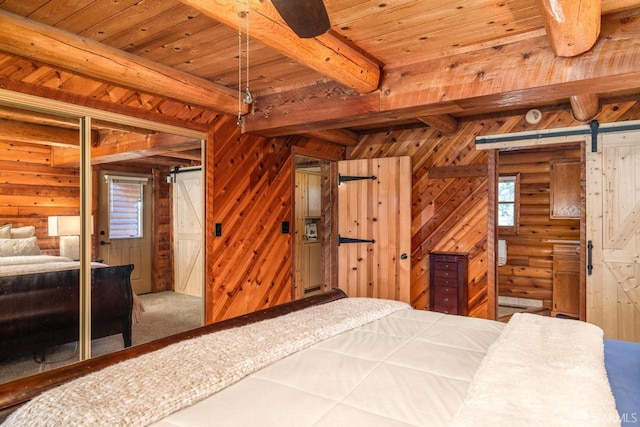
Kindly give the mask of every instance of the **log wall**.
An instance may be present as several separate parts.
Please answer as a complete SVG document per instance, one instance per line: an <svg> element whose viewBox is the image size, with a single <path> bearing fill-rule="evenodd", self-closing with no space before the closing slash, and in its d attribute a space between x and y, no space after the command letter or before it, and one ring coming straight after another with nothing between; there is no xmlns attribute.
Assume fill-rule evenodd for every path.
<svg viewBox="0 0 640 427"><path fill-rule="evenodd" d="M550 191L552 184L550 178L551 163L555 160L576 160L580 163L581 155L581 148L578 144L569 147L541 150L520 150L501 153L498 160L499 164L498 170L500 174L520 174L520 207L519 224L515 235L499 235L500 239L507 240L507 264L498 268L498 294L502 296L542 300L544 306L550 308L552 296L552 259L553 245L559 243L576 243L580 241L580 219L552 219L550 209Z"/></svg>
<svg viewBox="0 0 640 427"><path fill-rule="evenodd" d="M48 216L59 215L79 215L79 172L77 168L58 168L50 167L51 148L46 146L13 143L0 141L0 225L10 223L15 227L24 226L35 226L36 234L42 254L59 255L59 237L48 237Z"/></svg>
<svg viewBox="0 0 640 427"><path fill-rule="evenodd" d="M0 225L11 223L14 227L35 225L36 235L42 254L59 255L59 238L48 236L48 217L55 215L79 215L80 208L79 169L71 167L50 167L51 147L41 145L0 141ZM153 210L156 214L154 220L154 232L153 287L154 292L172 289L172 275L170 233L171 222L170 207L170 190L165 178L169 170L129 167L110 166L110 170L117 169L124 172L141 173L153 173L154 179ZM92 202L94 219L94 225L98 224L98 167L93 167L93 188ZM92 254L96 257L99 237L95 230L92 239Z"/></svg>

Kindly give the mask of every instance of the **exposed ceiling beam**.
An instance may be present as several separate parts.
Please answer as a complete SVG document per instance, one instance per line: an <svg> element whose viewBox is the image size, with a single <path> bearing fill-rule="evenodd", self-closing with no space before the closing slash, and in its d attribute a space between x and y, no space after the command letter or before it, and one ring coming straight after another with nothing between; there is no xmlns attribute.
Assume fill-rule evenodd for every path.
<svg viewBox="0 0 640 427"><path fill-rule="evenodd" d="M79 125L79 120L75 118L40 112L5 106L0 106L0 118L22 122L53 126L57 128L75 129L78 133Z"/></svg>
<svg viewBox="0 0 640 427"><path fill-rule="evenodd" d="M583 95L575 95L570 98L570 103L574 118L577 120L585 122L593 119L598 114L600 107L598 94L585 94Z"/></svg>
<svg viewBox="0 0 640 427"><path fill-rule="evenodd" d="M270 136L309 132L329 127L334 128L387 123L392 121L438 114L453 114L458 117L555 103L567 103L571 96L588 93L613 94L640 91L640 19L621 19L628 15L618 14L608 15L603 23L601 36L588 55L569 58L558 58L549 50L546 36L541 36L525 41L392 69L386 71L380 92L363 95L356 95L318 84L263 97L252 115L246 117L245 131ZM328 98L322 94L333 90L338 95ZM636 15L640 18L640 10L635 10Z"/></svg>
<svg viewBox="0 0 640 427"><path fill-rule="evenodd" d="M458 130L459 126L459 121L455 118L449 115L442 114L438 115L433 115L417 117L417 119L435 129L446 135L453 134Z"/></svg>
<svg viewBox="0 0 640 427"><path fill-rule="evenodd" d="M307 39L301 39L287 26L270 1L260 0L248 0L249 5L250 37L292 59L360 93L370 93L379 87L381 74L379 66L331 31L315 38ZM199 11L205 15L237 31L239 26L239 14L236 1L232 2L224 0L179 0L183 3ZM240 26L243 32L247 26L243 22Z"/></svg>
<svg viewBox="0 0 640 427"><path fill-rule="evenodd" d="M327 129L325 130L320 130L309 132L307 135L318 139L335 143L342 145L348 146L352 146L356 145L359 141L358 135L354 132L346 130L334 129Z"/></svg>
<svg viewBox="0 0 640 427"><path fill-rule="evenodd" d="M163 156L178 159L189 160L198 162L202 162L202 153L201 149L193 149L195 150L181 151L167 151L163 153Z"/></svg>
<svg viewBox="0 0 640 427"><path fill-rule="evenodd" d="M173 151L190 151L201 147L201 141L181 136L165 134L158 134L144 135L129 133L111 132L106 135L101 135L98 142L91 147L91 165L128 161L161 155ZM52 166L69 166L78 164L80 154L78 148L66 148L52 147Z"/></svg>
<svg viewBox="0 0 640 427"><path fill-rule="evenodd" d="M168 169L172 169L178 167L198 166L201 164L200 161L185 160L178 160L172 157L168 157L164 155L159 155L157 156L153 156L143 157L128 161L127 161L122 164L126 166L139 167L155 167L164 166Z"/></svg>
<svg viewBox="0 0 640 427"><path fill-rule="evenodd" d="M48 145L54 145L66 147L79 147L80 141L80 135L78 130L67 129L45 125L28 123L17 121L4 119L0 119L0 140L11 141L26 143Z"/></svg>
<svg viewBox="0 0 640 427"><path fill-rule="evenodd" d="M28 58L75 72L82 75L108 81L145 92L161 95L213 109L213 110L237 115L238 109L237 92L231 89L117 49L105 45L5 11L0 9L0 50L12 54Z"/></svg>
<svg viewBox="0 0 640 427"><path fill-rule="evenodd" d="M563 57L571 57L584 53L593 47L600 33L601 17L601 0L537 0L541 11L550 44L556 55Z"/></svg>

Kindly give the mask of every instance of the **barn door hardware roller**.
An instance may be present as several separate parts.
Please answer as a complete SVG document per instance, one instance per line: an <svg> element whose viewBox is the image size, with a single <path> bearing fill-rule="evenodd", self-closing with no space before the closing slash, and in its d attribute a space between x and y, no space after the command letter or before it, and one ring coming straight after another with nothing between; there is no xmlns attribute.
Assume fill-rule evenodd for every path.
<svg viewBox="0 0 640 427"><path fill-rule="evenodd" d="M375 180L378 178L375 176L344 176L340 174L338 176L338 183L340 184L344 182L354 181L365 180Z"/></svg>
<svg viewBox="0 0 640 427"><path fill-rule="evenodd" d="M344 244L361 243L375 243L375 240L371 239L366 239L348 238L338 235L338 245Z"/></svg>

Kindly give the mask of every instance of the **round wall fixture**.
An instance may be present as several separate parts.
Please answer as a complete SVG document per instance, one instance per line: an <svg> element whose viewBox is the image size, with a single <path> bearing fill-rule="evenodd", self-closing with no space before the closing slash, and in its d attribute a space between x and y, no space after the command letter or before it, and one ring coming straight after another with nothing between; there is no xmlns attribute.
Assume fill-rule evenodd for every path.
<svg viewBox="0 0 640 427"><path fill-rule="evenodd" d="M540 110L536 109L532 109L528 111L527 112L525 116L525 121L530 124L537 124L541 121L542 117L542 114Z"/></svg>

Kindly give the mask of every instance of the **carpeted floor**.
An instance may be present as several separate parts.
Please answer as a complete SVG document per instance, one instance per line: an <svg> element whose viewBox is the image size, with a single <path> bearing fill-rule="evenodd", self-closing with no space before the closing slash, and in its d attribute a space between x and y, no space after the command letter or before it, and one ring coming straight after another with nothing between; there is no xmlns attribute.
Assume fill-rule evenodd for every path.
<svg viewBox="0 0 640 427"><path fill-rule="evenodd" d="M140 296L145 311L140 322L132 325L132 345L137 345L159 338L195 328L203 324L202 298L171 292L163 292L141 295ZM36 362L31 354L6 361L0 362L0 384L12 380L78 361L78 348L77 343L70 343L50 349L48 348L45 361L41 363ZM92 344L92 355L96 356L123 349L123 342L121 334L94 340Z"/></svg>

